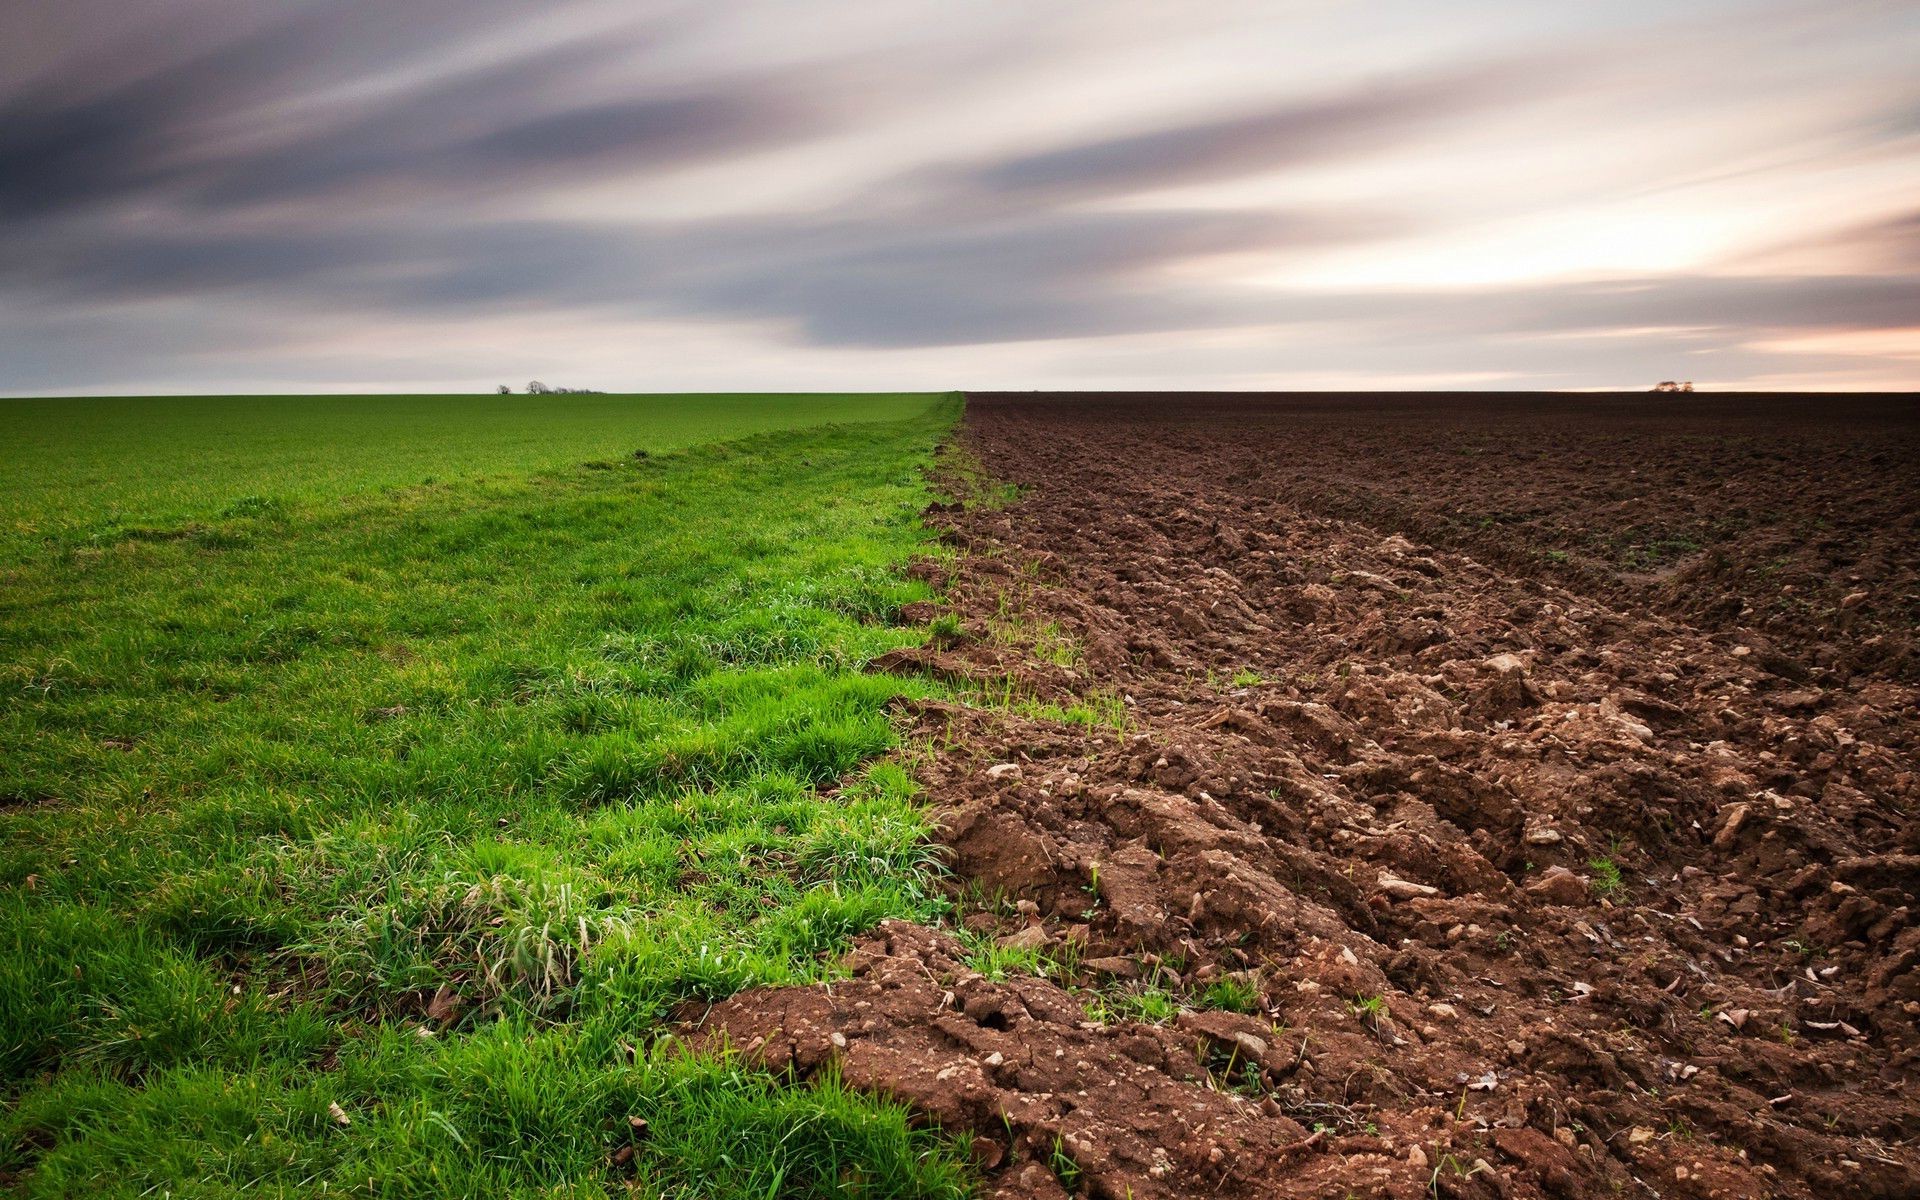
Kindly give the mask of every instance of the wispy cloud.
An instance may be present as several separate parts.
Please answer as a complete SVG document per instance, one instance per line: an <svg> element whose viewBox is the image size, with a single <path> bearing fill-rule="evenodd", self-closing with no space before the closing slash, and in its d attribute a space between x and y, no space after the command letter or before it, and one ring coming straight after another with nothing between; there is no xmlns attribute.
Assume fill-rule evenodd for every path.
<svg viewBox="0 0 1920 1200"><path fill-rule="evenodd" d="M1505 64L1429 77L1362 84L1329 96L1283 100L1255 108L1062 146L976 166L965 177L990 192L1066 200L1134 193L1256 174L1376 150L1390 149L1439 125L1501 102L1515 103L1525 95L1525 86L1543 81L1539 67Z"/></svg>
<svg viewBox="0 0 1920 1200"><path fill-rule="evenodd" d="M1448 17L1410 6L1371 57L1347 40L1319 66L1301 40L1339 35L1304 15L1229 8L1194 30L1207 50L1163 46L1167 28L1122 7L1053 21L1045 41L1020 44L1021 18L931 5L891 26L844 2L725 10L667 3L641 12L580 0L529 13L502 0L342 0L276 12L221 0L127 8L77 0L67 27L8 16L21 67L0 91L0 311L17 332L0 336L0 390L211 386L232 378L309 377L313 328L416 330L406 370L455 388L484 382L453 322L470 321L504 357L539 354L549 315L601 333L573 375L605 387L799 379L876 387L951 369L950 383L1114 384L1102 363L1192 383L1450 376L1573 386L1679 374L1728 382L1801 368L1847 373L1891 341L1852 333L1910 327L1920 309L1920 218L1899 198L1920 184L1920 156L1894 15L1868 10L1854 33L1783 6L1737 5L1686 25L1685 54L1698 54L1703 20L1743 29L1769 104L1790 93L1805 118L1790 137L1741 114L1738 74L1703 63L1693 97L1645 13L1555 22L1489 1ZM681 358L634 379L629 349L676 329ZM1430 266L1466 244L1496 261L1458 281ZM1134 94L1103 84L1139 62L1158 72ZM372 358L342 345L342 384L360 384ZM1518 32L1462 39L1446 20L1507 28ZM1662 230L1675 249L1664 259L1631 231ZM1889 351L1873 368L1903 378L1913 358ZM1621 68L1619 45L1646 40L1649 60ZM1256 70L1268 49L1293 67ZM248 336L228 337L238 305Z"/></svg>

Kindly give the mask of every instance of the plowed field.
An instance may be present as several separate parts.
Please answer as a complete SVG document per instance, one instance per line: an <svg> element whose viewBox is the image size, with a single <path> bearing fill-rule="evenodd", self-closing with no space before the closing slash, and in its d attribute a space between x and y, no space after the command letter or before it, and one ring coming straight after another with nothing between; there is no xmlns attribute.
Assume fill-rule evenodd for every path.
<svg viewBox="0 0 1920 1200"><path fill-rule="evenodd" d="M1905 1197L1920 1194L1920 941L1914 637L1920 557L1920 411L1911 398L1062 397L974 396L950 457L1022 490L1011 502L979 488L933 514L955 552L934 645L886 655L878 669L938 676L997 703L914 702L908 709L929 752L914 765L939 816L963 930L886 923L853 953L851 978L828 986L746 991L700 1014L696 1039L726 1039L762 1061L889 1093L973 1144L997 1196Z"/></svg>

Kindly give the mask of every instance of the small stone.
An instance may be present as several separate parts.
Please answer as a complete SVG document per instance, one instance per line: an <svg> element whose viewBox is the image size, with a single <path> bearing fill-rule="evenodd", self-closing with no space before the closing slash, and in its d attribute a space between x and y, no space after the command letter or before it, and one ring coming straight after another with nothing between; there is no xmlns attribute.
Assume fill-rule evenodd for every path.
<svg viewBox="0 0 1920 1200"><path fill-rule="evenodd" d="M845 1049L848 1044L848 1040L842 1032L836 1030L831 1032L829 1036L829 1040L833 1046L839 1049Z"/></svg>
<svg viewBox="0 0 1920 1200"><path fill-rule="evenodd" d="M1402 879L1383 872L1378 879L1378 885L1381 891L1393 899L1400 900L1433 897L1441 895L1440 889L1430 886Z"/></svg>
<svg viewBox="0 0 1920 1200"><path fill-rule="evenodd" d="M1250 1061L1259 1062L1268 1052L1268 1043L1256 1035L1245 1031L1240 1031L1233 1034L1233 1043Z"/></svg>
<svg viewBox="0 0 1920 1200"><path fill-rule="evenodd" d="M1018 764L1007 762L993 765L987 769L986 774L988 779L996 781L1019 778L1022 770Z"/></svg>
<svg viewBox="0 0 1920 1200"><path fill-rule="evenodd" d="M1637 1145L1643 1144L1651 1141L1657 1136L1654 1130L1645 1126L1635 1126L1629 1131L1628 1140L1630 1144Z"/></svg>
<svg viewBox="0 0 1920 1200"><path fill-rule="evenodd" d="M1869 593L1865 591L1856 591L1843 597L1838 605L1842 609L1853 609L1864 603L1869 597Z"/></svg>
<svg viewBox="0 0 1920 1200"><path fill-rule="evenodd" d="M1527 884L1524 889L1527 894L1548 904L1561 905L1577 905L1586 903L1589 897L1587 882L1566 867L1556 866L1549 868L1538 877Z"/></svg>
<svg viewBox="0 0 1920 1200"><path fill-rule="evenodd" d="M997 939L997 944L1006 949L1037 950L1047 945L1051 940L1044 926L1036 924Z"/></svg>
<svg viewBox="0 0 1920 1200"><path fill-rule="evenodd" d="M1725 849L1732 845L1740 829L1747 819L1751 811L1751 806L1743 802L1729 806L1726 810L1719 829L1713 839L1713 846L1717 849Z"/></svg>
<svg viewBox="0 0 1920 1200"><path fill-rule="evenodd" d="M1526 843L1532 845L1554 845L1563 841L1563 835L1556 829L1550 826L1542 824L1534 824L1527 828L1524 837Z"/></svg>
<svg viewBox="0 0 1920 1200"><path fill-rule="evenodd" d="M1426 1011L1437 1018L1445 1020L1455 1020L1458 1016L1458 1011L1453 1005L1442 1002L1437 1002L1428 1005Z"/></svg>

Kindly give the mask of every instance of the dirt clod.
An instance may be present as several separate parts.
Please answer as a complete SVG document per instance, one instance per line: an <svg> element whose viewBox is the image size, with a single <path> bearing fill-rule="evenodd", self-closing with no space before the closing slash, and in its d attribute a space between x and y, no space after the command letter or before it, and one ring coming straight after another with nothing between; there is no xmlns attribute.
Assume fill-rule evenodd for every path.
<svg viewBox="0 0 1920 1200"><path fill-rule="evenodd" d="M940 750L920 767L970 929L1041 953L1071 947L1050 978L988 979L947 933L890 923L857 949L834 986L743 993L717 1006L697 1034L810 1073L828 1065L969 1138L997 1196L1903 1197L1920 1194L1920 833L1914 645L1919 421L1865 402L1805 413L1686 400L1541 403L1467 400L1171 400L974 398L964 440L993 475L1028 489L1017 504L952 506L930 516L956 550L946 607L986 637L887 656L874 667L1018 691L1017 707L919 703L905 713ZM1822 521L1803 537L1765 515L1818 486Z"/></svg>

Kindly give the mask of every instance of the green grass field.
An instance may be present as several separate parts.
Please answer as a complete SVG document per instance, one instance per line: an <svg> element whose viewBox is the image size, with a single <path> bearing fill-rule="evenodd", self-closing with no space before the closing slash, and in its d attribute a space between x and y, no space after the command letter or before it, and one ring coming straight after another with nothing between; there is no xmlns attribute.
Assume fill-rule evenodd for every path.
<svg viewBox="0 0 1920 1200"><path fill-rule="evenodd" d="M0 1183L24 1195L953 1196L967 1191L965 1156L892 1106L825 1081L803 1086L679 1049L660 1021L677 1002L825 975L850 937L885 917L937 918L925 822L885 708L904 683L861 673L862 662L925 634L890 623L902 604L927 594L901 567L925 550L922 467L960 409L951 395L835 398L568 397L0 402L5 527L0 532Z"/></svg>
<svg viewBox="0 0 1920 1200"><path fill-rule="evenodd" d="M656 453L767 432L828 423L886 422L929 403L925 395L568 395L535 396L247 396L0 399L0 510L11 527L66 530L161 523L216 515L229 508L330 499L379 488L521 475L537 469L626 456L641 448Z"/></svg>

